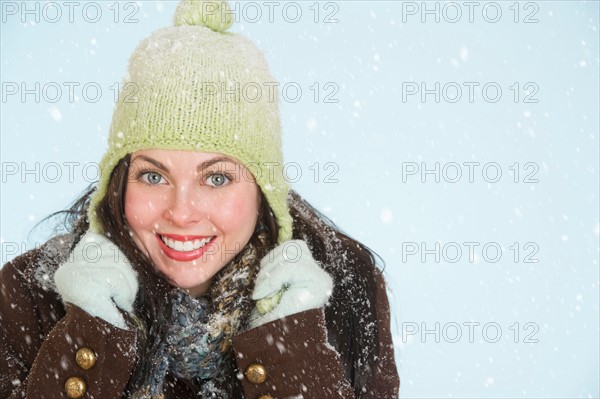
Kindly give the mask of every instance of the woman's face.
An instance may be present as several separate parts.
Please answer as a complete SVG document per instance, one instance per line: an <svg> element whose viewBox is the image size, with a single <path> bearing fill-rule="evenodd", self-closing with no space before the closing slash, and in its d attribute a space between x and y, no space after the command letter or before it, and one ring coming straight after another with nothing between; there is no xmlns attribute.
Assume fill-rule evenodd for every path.
<svg viewBox="0 0 600 399"><path fill-rule="evenodd" d="M189 290L192 296L197 296L206 293L215 275L245 247L255 230L260 205L258 188L250 172L236 160L217 153L163 150L134 151L131 158L125 195L125 215L133 234L134 243L150 258L157 270L169 280L172 285Z"/></svg>

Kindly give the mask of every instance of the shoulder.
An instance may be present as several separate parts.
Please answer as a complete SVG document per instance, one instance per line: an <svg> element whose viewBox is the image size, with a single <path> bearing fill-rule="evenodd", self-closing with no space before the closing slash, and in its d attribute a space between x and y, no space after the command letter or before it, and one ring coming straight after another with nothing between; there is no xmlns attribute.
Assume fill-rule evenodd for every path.
<svg viewBox="0 0 600 399"><path fill-rule="evenodd" d="M327 262L324 266L334 279L334 288L329 304L325 308L326 323L329 343L339 352L346 375L356 392L371 391L364 397L397 397L397 388L399 384L390 329L390 313L386 282L371 252L355 241L346 241L336 247L330 246L327 252Z"/></svg>
<svg viewBox="0 0 600 399"><path fill-rule="evenodd" d="M52 238L39 247L26 252L7 263L0 270L0 285L4 290L15 285L23 285L27 286L29 290L35 291L40 290L46 292L56 292L53 277L54 273L60 264L64 262L67 258L74 239L72 235L61 235Z"/></svg>
<svg viewBox="0 0 600 399"><path fill-rule="evenodd" d="M0 271L0 334L20 357L27 363L31 364L35 356L36 350L53 327L65 313L63 304L55 289L53 279L54 273L58 267L68 255L72 240L67 237L55 237L39 247L23 254L4 265Z"/></svg>

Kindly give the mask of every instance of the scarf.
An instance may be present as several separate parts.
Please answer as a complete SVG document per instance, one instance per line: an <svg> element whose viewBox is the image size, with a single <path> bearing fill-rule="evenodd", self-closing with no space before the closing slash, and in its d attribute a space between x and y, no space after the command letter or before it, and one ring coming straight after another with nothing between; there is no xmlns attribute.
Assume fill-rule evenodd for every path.
<svg viewBox="0 0 600 399"><path fill-rule="evenodd" d="M230 393L227 384L233 374L231 358L232 357L231 340L248 318L251 308L251 293L260 262L258 249L250 242L239 255L220 271L211 287L209 295L195 299L179 288L175 288L170 291L164 309L166 317L162 318L164 335L155 345L150 363L149 371L142 386L133 395L133 399L164 399L163 391L166 375L170 374L179 379L191 381L195 387L199 387L198 398L230 398ZM258 237L261 244L266 248L267 238L266 233L261 232Z"/></svg>

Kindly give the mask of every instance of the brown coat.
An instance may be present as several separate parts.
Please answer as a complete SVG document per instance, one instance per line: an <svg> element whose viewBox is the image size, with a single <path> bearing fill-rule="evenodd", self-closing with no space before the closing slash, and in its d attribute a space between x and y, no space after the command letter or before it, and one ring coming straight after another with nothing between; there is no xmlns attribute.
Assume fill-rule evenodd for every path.
<svg viewBox="0 0 600 399"><path fill-rule="evenodd" d="M40 248L26 253L6 264L0 271L0 398L67 398L64 386L69 377L80 377L86 384L85 398L106 399L122 397L136 360L136 332L119 329L99 318L95 318L76 306L63 304L53 285L53 273L68 252L68 244L56 238ZM345 363L335 350L336 342L327 342L330 336L341 335L335 331L335 315L317 308L287 317L239 334L234 338L233 345L241 381L239 397L253 399L269 395L273 398L299 397L319 399L338 398L397 398L399 385L389 327L389 308L383 279L377 270L373 270L373 277L377 282L376 300L380 324L377 329L379 348L379 361L369 381L360 386L351 387L352 377L347 371L353 367ZM193 398L195 394L181 382L171 379L165 385L165 398ZM242 373L252 364L262 364L268 373L266 381L259 384L252 384ZM76 352L82 348L90 348L96 355L96 364L85 371L76 360Z"/></svg>

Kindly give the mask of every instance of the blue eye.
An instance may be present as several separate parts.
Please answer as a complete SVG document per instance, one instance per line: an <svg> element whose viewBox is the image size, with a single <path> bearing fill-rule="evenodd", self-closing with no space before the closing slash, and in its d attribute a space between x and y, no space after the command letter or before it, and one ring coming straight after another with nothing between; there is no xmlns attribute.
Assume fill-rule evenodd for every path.
<svg viewBox="0 0 600 399"><path fill-rule="evenodd" d="M222 186L226 184L231 180L226 174L222 173L215 173L210 175L208 179L210 184L216 187L218 187Z"/></svg>
<svg viewBox="0 0 600 399"><path fill-rule="evenodd" d="M143 181L149 184L154 185L160 184L163 180L163 178L159 173L153 172L146 172L141 174L141 177Z"/></svg>

